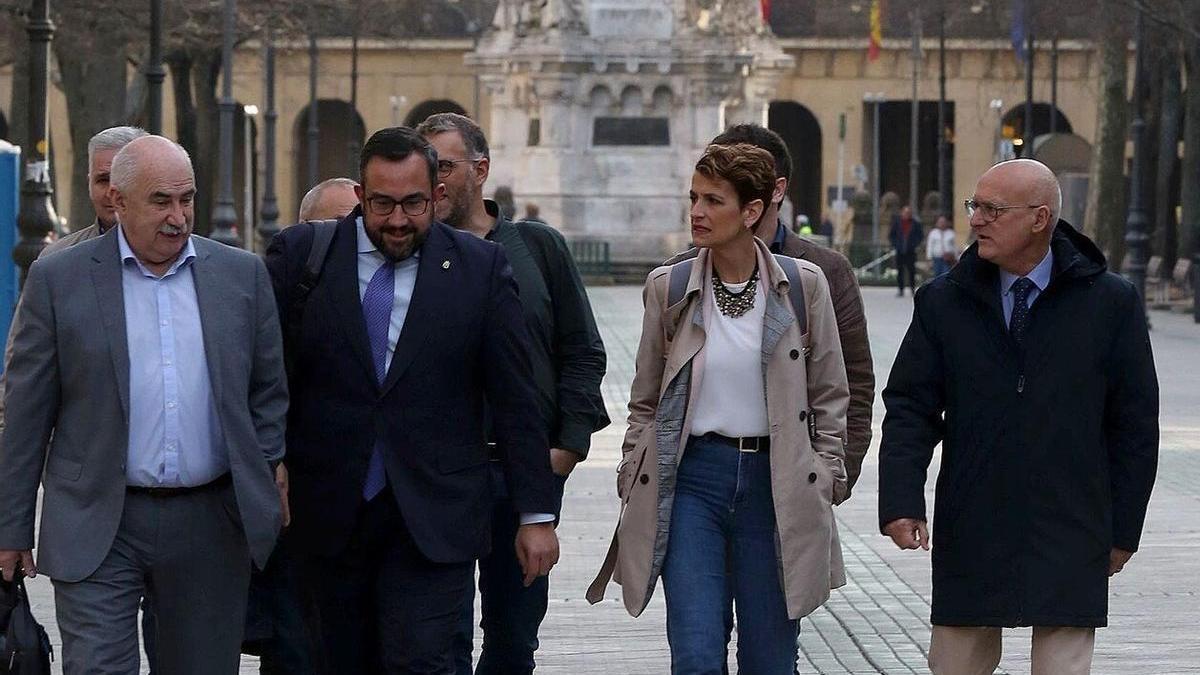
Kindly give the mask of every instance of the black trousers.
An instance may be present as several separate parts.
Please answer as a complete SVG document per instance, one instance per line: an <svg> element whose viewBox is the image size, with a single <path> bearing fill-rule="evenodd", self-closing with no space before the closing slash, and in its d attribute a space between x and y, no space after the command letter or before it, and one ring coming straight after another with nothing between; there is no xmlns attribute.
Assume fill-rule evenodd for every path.
<svg viewBox="0 0 1200 675"><path fill-rule="evenodd" d="M450 564L434 563L423 556L413 541L389 487L369 502L364 503L346 549L334 557L302 557L300 566L307 627L312 642L316 671L325 675L392 674L453 675L454 671L453 642L465 604L470 601L473 579L473 561Z"/></svg>
<svg viewBox="0 0 1200 675"><path fill-rule="evenodd" d="M907 287L915 291L916 280L915 277L915 270L916 252L903 253L897 252L896 259L898 289L902 293L906 286L905 279L907 274Z"/></svg>

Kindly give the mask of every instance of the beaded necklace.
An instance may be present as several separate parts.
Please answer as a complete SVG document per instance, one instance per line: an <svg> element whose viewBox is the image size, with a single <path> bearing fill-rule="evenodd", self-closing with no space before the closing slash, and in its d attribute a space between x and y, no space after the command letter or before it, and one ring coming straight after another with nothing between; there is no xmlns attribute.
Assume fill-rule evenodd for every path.
<svg viewBox="0 0 1200 675"><path fill-rule="evenodd" d="M714 265L713 270L713 285L715 302L720 312L724 315L731 318L739 318L745 314L754 307L757 296L756 290L759 273L757 264L744 288L738 292L731 291L721 280Z"/></svg>

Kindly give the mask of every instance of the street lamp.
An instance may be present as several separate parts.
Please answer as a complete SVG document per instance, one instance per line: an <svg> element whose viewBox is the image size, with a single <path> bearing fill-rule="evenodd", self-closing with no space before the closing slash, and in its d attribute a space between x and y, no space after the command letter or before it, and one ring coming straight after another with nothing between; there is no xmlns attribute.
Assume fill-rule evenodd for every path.
<svg viewBox="0 0 1200 675"><path fill-rule="evenodd" d="M863 97L864 102L873 105L872 179L873 227L873 243L877 250L880 245L880 195L881 189L880 162L880 106L885 100L883 92L865 93Z"/></svg>
<svg viewBox="0 0 1200 675"><path fill-rule="evenodd" d="M254 176L253 165L254 146L253 139L253 119L258 113L257 105L243 105L244 128L243 132L244 160L244 168L243 172L244 182L242 233L246 250L251 251L255 250L254 240L255 236L254 219L253 180Z"/></svg>
<svg viewBox="0 0 1200 675"><path fill-rule="evenodd" d="M236 0L224 0L222 59L222 94L219 104L220 123L219 128L219 139L218 194L213 216L211 239L235 247L240 244L233 230L237 217L233 196L233 132L235 105L232 95L232 69Z"/></svg>
<svg viewBox="0 0 1200 675"><path fill-rule="evenodd" d="M50 19L49 0L33 0L28 18L29 64L27 127L27 147L25 151L25 179L22 185L20 210L17 221L21 237L12 254L14 261L22 268L21 281L22 285L30 266L46 245L46 239L58 221L51 198L48 150L47 98L49 79L49 44L56 29Z"/></svg>
<svg viewBox="0 0 1200 675"><path fill-rule="evenodd" d="M259 232L265 248L279 231L277 222L279 215L274 186L275 172L275 128L277 117L275 106L275 64L273 40L270 25L267 26L264 50L264 84L266 100L266 110L264 116L264 151L263 194L260 215Z"/></svg>
<svg viewBox="0 0 1200 675"><path fill-rule="evenodd" d="M149 62L145 71L148 101L147 110L147 122L148 130L151 134L162 135L162 87L165 77L162 59L162 11L163 0L150 0L150 29Z"/></svg>
<svg viewBox="0 0 1200 675"><path fill-rule="evenodd" d="M989 104L989 108L997 115L997 123L994 147L994 164L1002 161L1006 158L1002 146L1004 138L1003 133L1003 103L1002 99L992 99Z"/></svg>

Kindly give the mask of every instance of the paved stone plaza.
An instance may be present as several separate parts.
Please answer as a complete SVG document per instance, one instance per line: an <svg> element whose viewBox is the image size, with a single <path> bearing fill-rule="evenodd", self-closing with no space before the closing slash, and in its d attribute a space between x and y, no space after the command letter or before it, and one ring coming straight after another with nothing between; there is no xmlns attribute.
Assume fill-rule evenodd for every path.
<svg viewBox="0 0 1200 675"><path fill-rule="evenodd" d="M1111 585L1110 627L1098 633L1094 673L1160 675L1200 672L1200 573L1200 328L1187 316L1155 312L1153 339L1162 392L1162 449L1159 474L1140 551ZM640 287L592 288L591 295L610 358L604 393L614 424L595 438L591 459L577 469L568 485L561 534L563 559L551 578L551 606L543 628L538 673L661 675L670 672L661 591L640 619L629 618L619 601L619 587L610 586L608 600L592 608L582 597L603 556L617 515L614 474L624 427L624 411L641 324ZM836 509L849 583L834 593L829 603L802 623L800 673L928 673L924 663L929 636L929 554L898 550L876 531L876 450L884 406L876 396L876 441L851 500ZM879 389L883 386L911 315L911 299L896 299L894 289L864 289ZM1013 631L1006 638L1006 650L1000 673L1029 673L1029 631ZM31 584L37 614L58 643L49 582L41 577ZM253 658L243 660L243 673L258 672Z"/></svg>

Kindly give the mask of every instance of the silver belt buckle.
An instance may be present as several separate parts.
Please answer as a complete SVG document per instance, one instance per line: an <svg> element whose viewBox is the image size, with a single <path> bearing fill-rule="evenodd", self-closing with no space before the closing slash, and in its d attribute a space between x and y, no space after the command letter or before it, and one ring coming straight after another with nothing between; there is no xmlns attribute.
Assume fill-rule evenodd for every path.
<svg viewBox="0 0 1200 675"><path fill-rule="evenodd" d="M758 452L757 439L748 437L738 437L738 448L740 452L753 453ZM748 441L755 441L755 447L748 447L744 444Z"/></svg>

